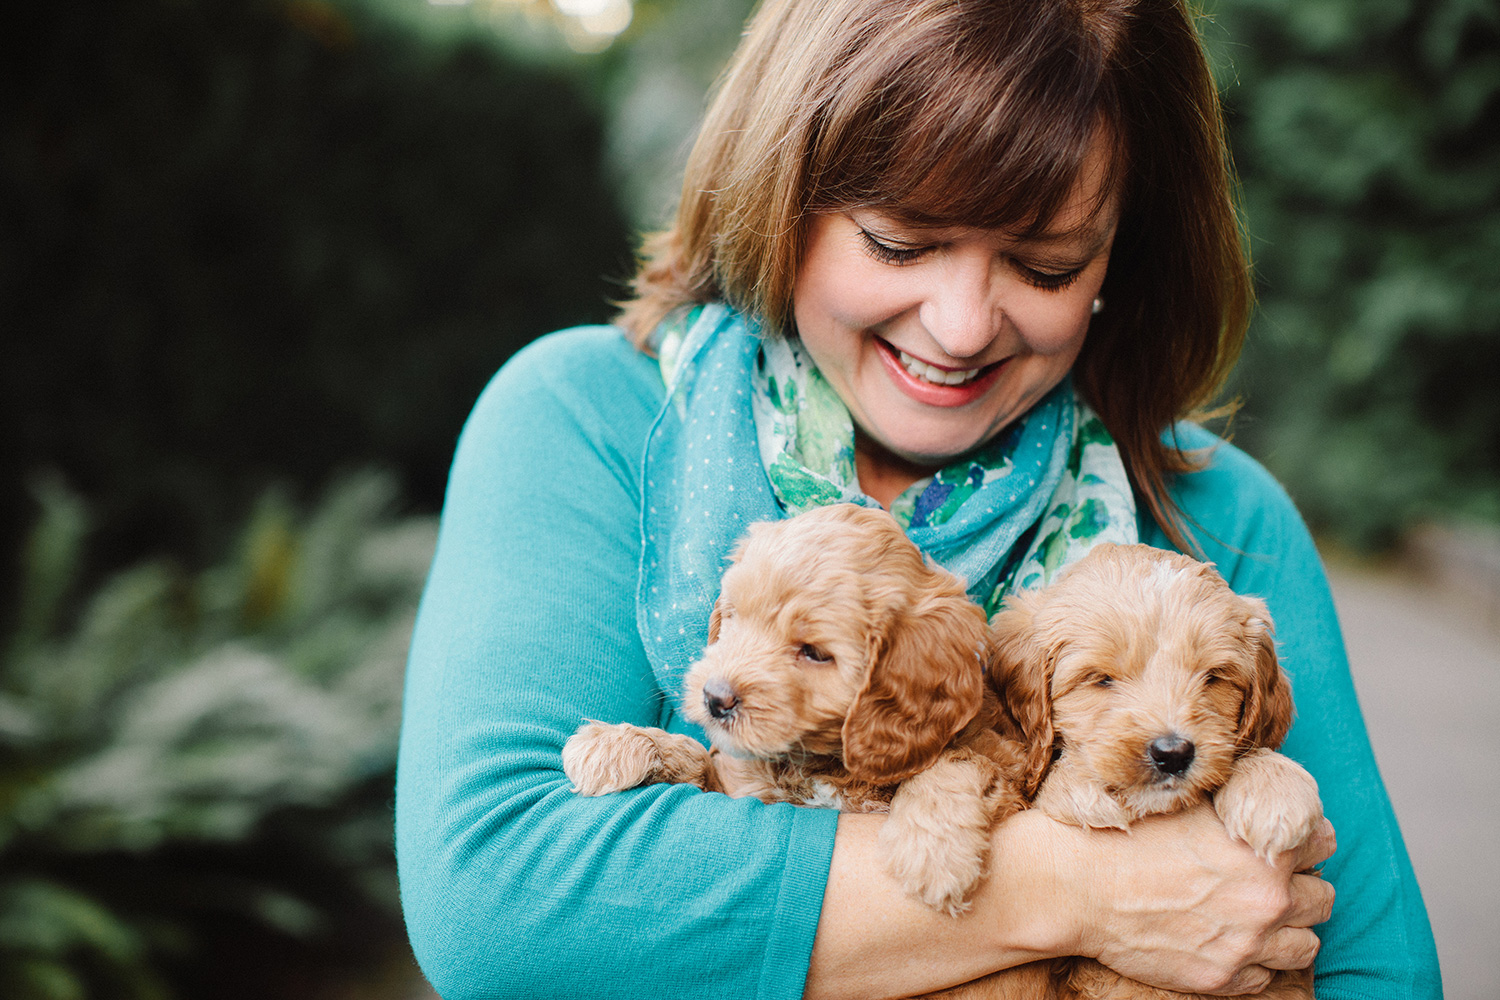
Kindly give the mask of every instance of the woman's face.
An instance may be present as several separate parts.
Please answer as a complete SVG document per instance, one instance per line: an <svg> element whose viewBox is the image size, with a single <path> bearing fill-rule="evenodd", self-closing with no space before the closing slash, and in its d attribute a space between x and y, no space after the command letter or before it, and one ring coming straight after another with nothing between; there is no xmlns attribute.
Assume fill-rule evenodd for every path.
<svg viewBox="0 0 1500 1000"><path fill-rule="evenodd" d="M1103 155L1095 153L1068 200L1039 239L1017 240L1002 230L918 226L892 213L860 208L819 214L810 224L804 259L792 293L797 333L816 364L847 405L859 432L856 441L863 482L871 466L935 468L993 438L1062 380L1079 354L1105 273L1118 215L1116 196L1099 199L1105 174Z"/></svg>

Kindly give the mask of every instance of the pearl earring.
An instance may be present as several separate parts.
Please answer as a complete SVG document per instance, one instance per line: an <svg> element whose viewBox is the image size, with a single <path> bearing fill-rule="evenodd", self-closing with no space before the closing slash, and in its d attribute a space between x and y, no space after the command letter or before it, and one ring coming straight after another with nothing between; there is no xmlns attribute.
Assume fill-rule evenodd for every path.
<svg viewBox="0 0 1500 1000"><path fill-rule="evenodd" d="M1091 311L1093 315L1098 315L1104 310L1104 301L1102 297L1097 297L1093 299Z"/></svg>

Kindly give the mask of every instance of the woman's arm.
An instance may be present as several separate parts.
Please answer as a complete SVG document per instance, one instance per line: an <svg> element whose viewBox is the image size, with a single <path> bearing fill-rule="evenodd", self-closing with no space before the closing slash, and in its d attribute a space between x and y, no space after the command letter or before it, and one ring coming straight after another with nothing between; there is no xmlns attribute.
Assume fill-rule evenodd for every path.
<svg viewBox="0 0 1500 1000"><path fill-rule="evenodd" d="M836 814L705 794L688 787L658 786L595 799L572 795L561 769L560 747L585 718L656 725L666 722L677 694L658 687L636 631L635 592L639 557L639 448L662 395L649 364L612 331L597 329L549 339L516 356L479 401L457 450L439 542L410 654L397 793L397 845L403 903L414 950L425 972L444 997L639 997L646 985L665 996L785 998L800 995L832 845Z"/></svg>

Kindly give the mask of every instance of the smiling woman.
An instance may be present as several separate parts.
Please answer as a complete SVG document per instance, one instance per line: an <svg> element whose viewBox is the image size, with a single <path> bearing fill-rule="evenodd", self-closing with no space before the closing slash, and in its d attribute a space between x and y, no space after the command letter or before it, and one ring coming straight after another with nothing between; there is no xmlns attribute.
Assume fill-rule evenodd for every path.
<svg viewBox="0 0 1500 1000"><path fill-rule="evenodd" d="M1091 304L1104 277L1109 253L1088 235L1053 245L1009 238L994 231L962 228L918 229L881 213L820 214L809 226L808 244L794 293L796 330L808 355L847 406L856 425L856 458L859 477L867 493L888 507L899 494L952 459L986 443L1065 379L1082 348L1091 316ZM1056 278L1032 265L1069 259Z"/></svg>
<svg viewBox="0 0 1500 1000"><path fill-rule="evenodd" d="M396 815L404 901L417 957L445 998L513 996L912 997L1041 958L1087 956L1141 982L1187 992L1246 993L1311 962L1327 996L1436 997L1436 969L1424 910L1365 737L1318 555L1288 498L1254 461L1183 419L1213 398L1242 340L1251 286L1231 196L1216 93L1185 3L1164 0L765 0L723 79L690 158L675 224L653 240L616 326L572 329L541 340L508 363L479 402L460 442L410 664ZM1211 558L1236 592L1264 597L1305 712L1284 746L1318 778L1341 850L1326 823L1267 865L1204 807L1136 823L1130 835L1065 826L1029 809L997 825L986 853L994 860L961 918L915 904L879 863L884 817L764 802L663 784L595 798L571 794L561 748L587 718L705 739L695 720L730 711L723 691L701 689L679 710L684 678L703 656L728 559L748 527L843 502L872 509L963 582L968 598L993 615L1013 591L1043 584L1103 542L1142 543ZM802 638L781 652L812 670L828 652Z"/></svg>
<svg viewBox="0 0 1500 1000"><path fill-rule="evenodd" d="M1033 234L913 221L899 211L872 208L820 213L811 219L793 296L793 318L798 337L821 374L842 398L855 423L857 472L866 492L886 506L919 479L988 441L1030 409L1067 376L1082 349L1107 267L1118 214L1118 195L1108 187L1108 150L1096 145L1073 191L1044 231Z"/></svg>

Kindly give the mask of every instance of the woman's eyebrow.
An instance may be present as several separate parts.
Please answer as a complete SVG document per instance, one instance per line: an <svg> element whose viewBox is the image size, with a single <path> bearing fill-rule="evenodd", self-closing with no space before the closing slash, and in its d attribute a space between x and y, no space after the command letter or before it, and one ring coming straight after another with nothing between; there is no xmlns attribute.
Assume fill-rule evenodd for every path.
<svg viewBox="0 0 1500 1000"><path fill-rule="evenodd" d="M1045 232L1032 236L1018 238L1018 242L1039 250L1047 251L1054 250L1077 254L1086 259L1091 259L1099 255L1113 238L1115 226L1112 219L1108 224L1100 225L1097 220L1092 220L1068 230L1053 232Z"/></svg>

